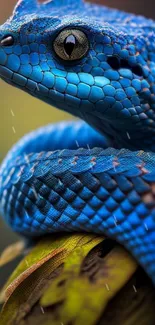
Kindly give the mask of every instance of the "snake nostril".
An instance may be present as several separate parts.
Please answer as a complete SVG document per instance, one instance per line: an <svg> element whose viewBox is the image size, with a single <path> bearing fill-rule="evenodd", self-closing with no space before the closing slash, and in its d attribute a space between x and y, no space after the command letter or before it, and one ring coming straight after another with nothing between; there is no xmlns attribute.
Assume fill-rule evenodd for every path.
<svg viewBox="0 0 155 325"><path fill-rule="evenodd" d="M4 37L3 38L0 42L0 45L3 46L12 46L14 43L14 37L12 35L8 35Z"/></svg>

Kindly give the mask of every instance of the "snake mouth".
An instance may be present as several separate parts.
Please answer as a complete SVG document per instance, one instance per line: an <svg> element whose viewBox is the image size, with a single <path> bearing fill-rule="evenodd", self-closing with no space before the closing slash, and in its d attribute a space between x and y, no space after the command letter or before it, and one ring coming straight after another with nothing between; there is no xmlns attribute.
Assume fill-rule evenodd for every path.
<svg viewBox="0 0 155 325"><path fill-rule="evenodd" d="M13 71L12 71L4 66L2 65L0 65L0 78L9 83L11 83L11 80L13 76Z"/></svg>
<svg viewBox="0 0 155 325"><path fill-rule="evenodd" d="M5 66L1 65L0 66L0 78L4 81L11 85L24 90L24 88L28 81L28 78L25 77L13 71Z"/></svg>

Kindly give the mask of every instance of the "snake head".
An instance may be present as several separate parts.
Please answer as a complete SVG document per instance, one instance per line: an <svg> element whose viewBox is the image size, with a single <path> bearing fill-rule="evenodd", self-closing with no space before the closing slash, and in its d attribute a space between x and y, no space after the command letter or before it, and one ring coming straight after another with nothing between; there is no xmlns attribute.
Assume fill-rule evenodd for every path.
<svg viewBox="0 0 155 325"><path fill-rule="evenodd" d="M69 0L63 1L55 0L41 4L36 1L23 0L18 2L12 17L0 28L0 75L2 79L38 98L58 108L66 111L85 120L100 131L111 135L115 139L116 147L123 144L127 147L144 149L146 146L155 151L152 139L155 128L155 58L153 52L155 48L155 39L151 27L154 23L150 20L103 7L99 7L77 0Z"/></svg>

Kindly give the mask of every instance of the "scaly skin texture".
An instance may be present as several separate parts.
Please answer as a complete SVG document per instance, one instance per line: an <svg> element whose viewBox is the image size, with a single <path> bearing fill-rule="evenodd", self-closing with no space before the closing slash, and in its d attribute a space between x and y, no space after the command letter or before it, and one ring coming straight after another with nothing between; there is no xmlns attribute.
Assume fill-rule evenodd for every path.
<svg viewBox="0 0 155 325"><path fill-rule="evenodd" d="M12 16L0 29L0 40L11 34L15 40L9 47L1 41L0 52L0 77L9 83L52 105L69 112L87 122L91 127L82 122L66 123L45 127L26 136L9 152L0 169L0 203L1 213L14 230L27 236L38 236L48 233L64 231L86 231L107 235L123 244L144 268L155 284L155 119L155 22L126 13L73 0L60 1L56 0L41 5L34 1L24 0L19 2ZM89 43L89 49L82 59L70 62L60 59L55 53L53 44L60 31L67 28L84 31Z"/></svg>

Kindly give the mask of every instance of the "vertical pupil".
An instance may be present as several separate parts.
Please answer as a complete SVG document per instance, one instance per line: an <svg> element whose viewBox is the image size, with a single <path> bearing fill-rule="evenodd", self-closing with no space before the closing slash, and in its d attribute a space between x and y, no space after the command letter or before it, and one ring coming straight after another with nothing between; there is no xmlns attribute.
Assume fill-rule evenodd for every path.
<svg viewBox="0 0 155 325"><path fill-rule="evenodd" d="M69 35L65 40L64 44L64 48L67 55L70 57L73 51L76 44L76 39L74 35Z"/></svg>

